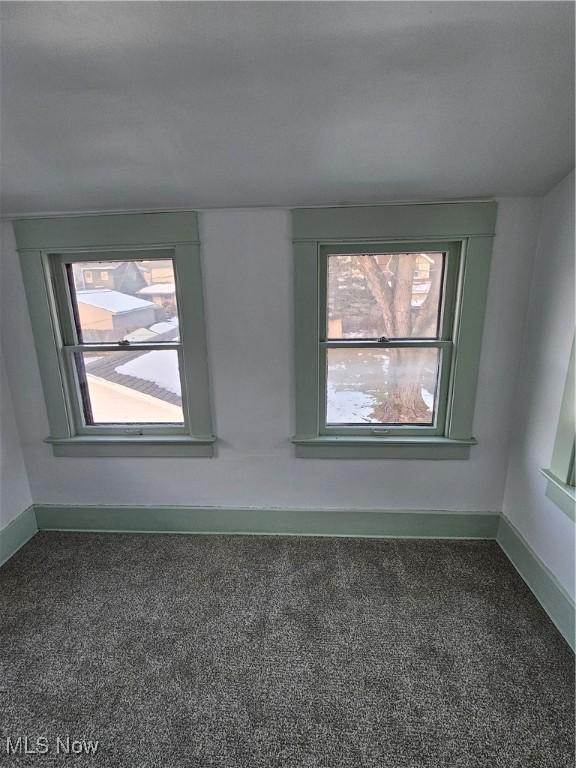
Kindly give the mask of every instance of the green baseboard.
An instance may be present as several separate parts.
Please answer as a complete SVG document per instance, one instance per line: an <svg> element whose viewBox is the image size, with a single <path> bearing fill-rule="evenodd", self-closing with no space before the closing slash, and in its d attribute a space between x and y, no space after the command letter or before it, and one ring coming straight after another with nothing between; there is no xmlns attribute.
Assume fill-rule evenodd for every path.
<svg viewBox="0 0 576 768"><path fill-rule="evenodd" d="M493 539L496 535L499 513L495 512L409 511L326 509L191 507L102 506L35 505L39 530L134 532L262 534L291 535L397 537L434 538L468 538Z"/></svg>
<svg viewBox="0 0 576 768"><path fill-rule="evenodd" d="M30 506L9 523L7 526L0 530L0 567L8 560L31 538L37 533L38 529L34 507Z"/></svg>
<svg viewBox="0 0 576 768"><path fill-rule="evenodd" d="M576 651L575 626L575 605L569 594L508 519L502 516L498 527L497 542L540 603L552 621L572 648Z"/></svg>
<svg viewBox="0 0 576 768"><path fill-rule="evenodd" d="M0 531L0 566L4 563L40 530L102 532L280 535L452 539L495 539L572 648L575 648L575 605L566 591L510 522L496 512L466 512L450 511L252 508L159 506L103 506L38 504L27 509Z"/></svg>

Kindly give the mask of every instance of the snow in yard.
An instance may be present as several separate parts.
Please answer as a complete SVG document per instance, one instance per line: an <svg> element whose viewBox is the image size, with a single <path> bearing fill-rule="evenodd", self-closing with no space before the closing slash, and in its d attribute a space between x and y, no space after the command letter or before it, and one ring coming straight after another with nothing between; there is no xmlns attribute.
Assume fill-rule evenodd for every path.
<svg viewBox="0 0 576 768"><path fill-rule="evenodd" d="M354 389L341 389L328 384L327 391L327 424L370 424L379 423L372 416L379 399L371 394ZM432 414L434 406L434 395L422 387L421 391L423 400Z"/></svg>
<svg viewBox="0 0 576 768"><path fill-rule="evenodd" d="M141 355L126 363L115 368L117 373L149 381L174 394L181 396L181 384L179 375L178 356L176 352L171 350L154 350Z"/></svg>
<svg viewBox="0 0 576 768"><path fill-rule="evenodd" d="M360 391L339 389L329 384L327 388L327 423L339 424L346 423L372 423L371 415L376 404L375 398L368 394Z"/></svg>
<svg viewBox="0 0 576 768"><path fill-rule="evenodd" d="M429 410L432 412L434 407L434 394L429 392L426 388L421 388L421 396Z"/></svg>

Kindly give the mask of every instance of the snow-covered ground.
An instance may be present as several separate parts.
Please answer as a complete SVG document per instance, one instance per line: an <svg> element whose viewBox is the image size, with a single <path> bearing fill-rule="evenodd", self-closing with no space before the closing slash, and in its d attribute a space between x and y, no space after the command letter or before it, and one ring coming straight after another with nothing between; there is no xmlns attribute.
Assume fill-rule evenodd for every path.
<svg viewBox="0 0 576 768"><path fill-rule="evenodd" d="M379 423L372 416L374 409L378 403L378 399L375 395L352 388L346 389L328 384L327 391L327 424L348 424ZM422 387L421 392L424 401L432 414L434 406L434 395Z"/></svg>
<svg viewBox="0 0 576 768"><path fill-rule="evenodd" d="M337 388L329 384L327 388L327 423L341 424L346 423L369 423L373 422L371 415L377 402L374 397L366 393L357 390Z"/></svg>
<svg viewBox="0 0 576 768"><path fill-rule="evenodd" d="M335 349L329 350L328 366L327 399L327 424L376 424L380 423L373 415L375 409L386 397L387 382L389 377L390 359L387 353L381 352L372 353ZM434 384L430 380L434 373L429 370L425 380L433 391L421 386L422 397L432 415L434 408Z"/></svg>

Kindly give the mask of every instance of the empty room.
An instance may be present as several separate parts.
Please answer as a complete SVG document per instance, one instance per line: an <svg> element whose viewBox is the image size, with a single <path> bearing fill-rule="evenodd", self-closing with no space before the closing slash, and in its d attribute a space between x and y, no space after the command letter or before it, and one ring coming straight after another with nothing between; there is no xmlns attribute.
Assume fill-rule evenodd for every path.
<svg viewBox="0 0 576 768"><path fill-rule="evenodd" d="M0 2L0 243L0 767L69 766L103 768L573 768L575 759L575 397L574 2L332 2L48 2Z"/></svg>

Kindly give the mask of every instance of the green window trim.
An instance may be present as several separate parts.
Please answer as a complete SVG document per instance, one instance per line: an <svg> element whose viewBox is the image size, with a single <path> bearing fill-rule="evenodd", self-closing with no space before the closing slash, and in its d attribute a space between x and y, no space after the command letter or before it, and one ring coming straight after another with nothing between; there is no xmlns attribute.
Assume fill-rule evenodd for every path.
<svg viewBox="0 0 576 768"><path fill-rule="evenodd" d="M466 459L476 441L471 433L491 255L497 207L495 202L393 205L341 208L295 209L292 213L295 269L296 403L296 433L293 438L297 458L318 458ZM347 253L401 249L407 248L440 248L448 254L447 291L444 310L448 318L438 339L430 342L417 341L415 345L441 348L446 370L440 382L439 416L432 428L401 427L396 429L326 427L324 415L325 383L324 347L340 346L331 340L328 345L324 335L326 296L325 264L328 253ZM361 346L392 347L399 344L393 341L365 343Z"/></svg>
<svg viewBox="0 0 576 768"><path fill-rule="evenodd" d="M567 374L562 399L551 463L549 469L541 469L542 473L547 479L546 496L572 519L576 521L576 494L574 473L575 469L575 435L576 431L575 418L575 341L573 340Z"/></svg>
<svg viewBox="0 0 576 768"><path fill-rule="evenodd" d="M212 429L198 225L195 211L142 214L116 214L24 219L14 221L14 226L51 433L46 439L56 456L212 456L215 439ZM86 426L82 420L78 388L70 364L71 351L68 312L62 311L66 298L57 272L65 261L111 261L118 258L147 259L167 258L171 260L175 274L181 337L176 345L181 372L184 424L132 426Z"/></svg>

